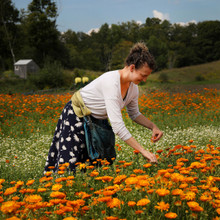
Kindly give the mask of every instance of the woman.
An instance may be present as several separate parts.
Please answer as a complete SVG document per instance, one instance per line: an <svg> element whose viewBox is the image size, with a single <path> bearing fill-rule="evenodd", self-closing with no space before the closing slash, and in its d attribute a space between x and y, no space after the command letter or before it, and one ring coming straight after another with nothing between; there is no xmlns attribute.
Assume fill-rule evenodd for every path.
<svg viewBox="0 0 220 220"><path fill-rule="evenodd" d="M130 53L126 59L124 68L120 70L110 71L105 73L81 89L80 93L86 107L90 110L93 117L97 119L109 119L114 133L120 137L123 141L134 149L138 151L151 163L157 163L156 156L145 149L135 140L125 126L122 116L121 111L122 108L127 107L127 111L131 119L137 123L152 130L152 141L156 142L161 138L163 134L158 127L139 112L138 103L138 84L143 81L145 82L147 78L155 68L155 62L147 47L142 43L136 43L131 49ZM61 163L70 163L69 168L74 171L76 162L84 162L89 159L86 146L84 129L83 126L83 118L76 116L72 106L72 101L69 101L65 107L59 119L45 166L45 172L53 168L53 171L57 171Z"/></svg>

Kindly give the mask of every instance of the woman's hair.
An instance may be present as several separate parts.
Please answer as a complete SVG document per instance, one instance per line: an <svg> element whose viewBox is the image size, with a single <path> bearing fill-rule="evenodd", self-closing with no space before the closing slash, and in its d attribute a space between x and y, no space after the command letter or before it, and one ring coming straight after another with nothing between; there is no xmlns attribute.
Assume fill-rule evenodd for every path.
<svg viewBox="0 0 220 220"><path fill-rule="evenodd" d="M153 56L149 51L147 47L144 43L140 42L138 43L137 43L131 48L130 52L125 61L125 65L128 66L133 64L135 65L135 69L139 69L141 67L146 63L148 64L149 68L153 70L156 69L156 64L155 60Z"/></svg>

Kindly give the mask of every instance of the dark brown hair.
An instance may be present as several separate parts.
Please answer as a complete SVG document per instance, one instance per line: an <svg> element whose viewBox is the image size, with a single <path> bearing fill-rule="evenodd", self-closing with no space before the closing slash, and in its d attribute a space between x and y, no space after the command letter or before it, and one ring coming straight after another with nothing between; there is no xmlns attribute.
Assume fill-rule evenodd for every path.
<svg viewBox="0 0 220 220"><path fill-rule="evenodd" d="M133 64L135 65L135 69L139 69L140 68L146 63L147 63L150 69L155 70L156 68L156 64L155 60L153 56L149 51L147 47L144 43L140 42L138 43L137 43L131 48L130 52L125 61L125 65L128 66L132 65Z"/></svg>

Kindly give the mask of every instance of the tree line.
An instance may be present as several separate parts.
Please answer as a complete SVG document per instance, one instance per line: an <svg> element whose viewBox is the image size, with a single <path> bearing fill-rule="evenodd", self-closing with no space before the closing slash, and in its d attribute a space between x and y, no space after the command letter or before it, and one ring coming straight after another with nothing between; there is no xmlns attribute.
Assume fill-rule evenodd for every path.
<svg viewBox="0 0 220 220"><path fill-rule="evenodd" d="M101 26L98 32L93 32L89 34L72 30L67 30L64 34L58 30L56 22L58 16L58 10L56 2L52 0L33 0L27 7L27 9L18 10L11 0L0 0L0 71L12 69L15 62L20 59L33 59L41 68L49 60L54 62L58 62L66 69L75 69L75 68L99 71L105 71L113 69L121 68L130 47L136 42L141 41L145 42L151 52L155 57L157 64L157 70L169 68L180 67L204 63L214 61L220 59L220 21L216 20L196 23L190 23L184 26L177 24L172 24L167 20L163 21L157 18L146 18L145 23L139 24L134 21L124 22L110 25L106 23Z"/></svg>

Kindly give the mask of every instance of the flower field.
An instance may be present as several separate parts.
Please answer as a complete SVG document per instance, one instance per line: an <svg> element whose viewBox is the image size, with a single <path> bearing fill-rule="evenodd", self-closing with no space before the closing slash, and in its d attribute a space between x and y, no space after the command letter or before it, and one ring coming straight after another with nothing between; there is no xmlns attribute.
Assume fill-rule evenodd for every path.
<svg viewBox="0 0 220 220"><path fill-rule="evenodd" d="M104 220L123 219L153 219L210 219L215 220L220 219L220 123L219 115L220 99L219 91L212 89L206 89L196 93L166 93L157 91L140 95L139 103L141 112L158 125L164 132L163 138L158 143L151 143L151 132L129 120L125 110L122 111L125 123L132 134L143 146L156 154L159 162L157 165L148 163L139 153L134 151L116 137L116 146L117 157L111 167L106 160L98 160L92 163L78 164L76 173L68 172L68 164L63 164L56 175L50 172L43 175L43 169L56 124L64 105L72 97L70 93L59 95L0 95L0 215L0 219L86 219Z"/></svg>

